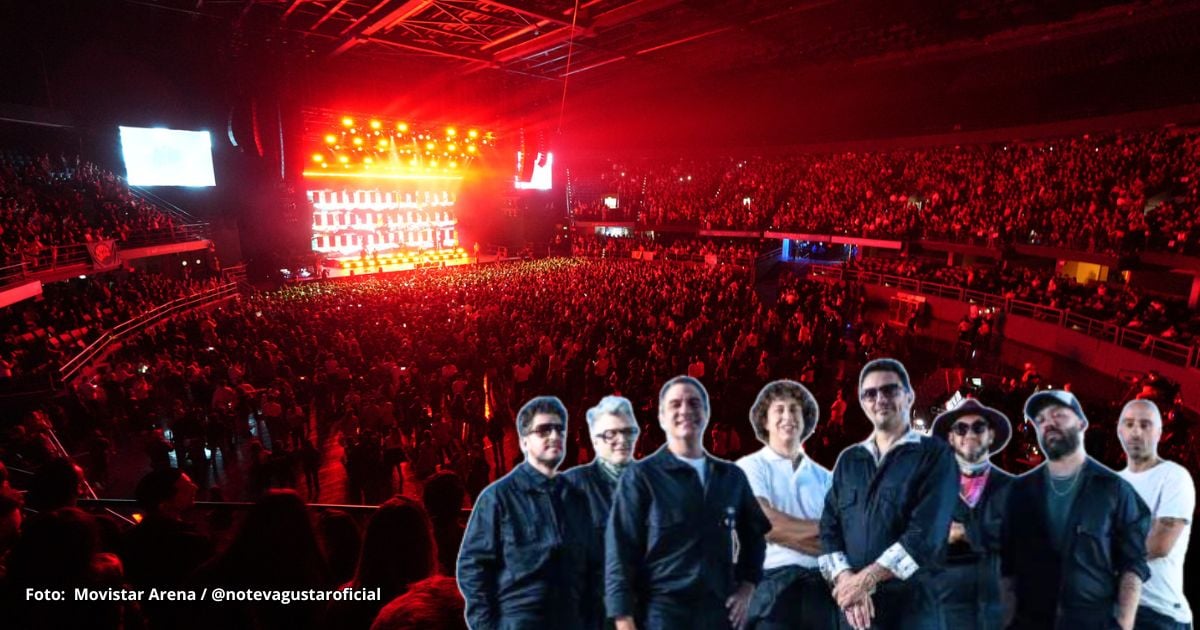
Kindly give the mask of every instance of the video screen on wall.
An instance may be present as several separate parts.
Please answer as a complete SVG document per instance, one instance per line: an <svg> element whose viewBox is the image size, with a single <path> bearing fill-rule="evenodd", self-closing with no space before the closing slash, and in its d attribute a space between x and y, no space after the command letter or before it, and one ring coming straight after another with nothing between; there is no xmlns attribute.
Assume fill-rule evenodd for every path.
<svg viewBox="0 0 1200 630"><path fill-rule="evenodd" d="M212 156L212 135L206 131L192 131L161 128L144 128L119 126L122 155L126 169L128 184L136 186L169 186L208 187L215 186L215 179Z"/></svg>

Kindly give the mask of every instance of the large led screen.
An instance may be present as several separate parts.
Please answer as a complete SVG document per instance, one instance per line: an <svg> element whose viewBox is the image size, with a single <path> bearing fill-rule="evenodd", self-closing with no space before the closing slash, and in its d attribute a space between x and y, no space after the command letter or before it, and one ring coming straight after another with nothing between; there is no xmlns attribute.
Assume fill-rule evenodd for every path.
<svg viewBox="0 0 1200 630"><path fill-rule="evenodd" d="M216 186L212 158L212 142L210 132L177 130L161 128L141 128L120 126L121 147L129 184L137 186L184 186L197 187Z"/></svg>

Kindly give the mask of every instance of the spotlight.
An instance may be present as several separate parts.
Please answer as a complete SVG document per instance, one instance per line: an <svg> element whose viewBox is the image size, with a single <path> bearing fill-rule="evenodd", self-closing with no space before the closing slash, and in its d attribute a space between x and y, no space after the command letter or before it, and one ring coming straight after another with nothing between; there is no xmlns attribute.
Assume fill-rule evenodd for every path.
<svg viewBox="0 0 1200 630"><path fill-rule="evenodd" d="M324 162L324 156L319 153L315 153L317 154L313 154L312 158L314 162L318 162L319 163Z"/></svg>
<svg viewBox="0 0 1200 630"><path fill-rule="evenodd" d="M336 136L332 134L329 134L325 136L325 140L327 144L335 144L337 140Z"/></svg>
<svg viewBox="0 0 1200 630"><path fill-rule="evenodd" d="M376 120L370 120L370 125L372 129L380 129L381 125L380 121Z"/></svg>
<svg viewBox="0 0 1200 630"><path fill-rule="evenodd" d="M352 118L348 117L344 117L342 120L343 125L347 127L351 127L354 125L354 121Z"/></svg>

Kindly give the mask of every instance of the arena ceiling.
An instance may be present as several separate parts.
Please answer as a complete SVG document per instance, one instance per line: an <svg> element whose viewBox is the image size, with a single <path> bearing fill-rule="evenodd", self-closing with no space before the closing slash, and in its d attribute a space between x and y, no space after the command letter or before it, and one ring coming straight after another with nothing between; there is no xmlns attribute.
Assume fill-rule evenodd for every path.
<svg viewBox="0 0 1200 630"><path fill-rule="evenodd" d="M376 63L445 60L465 72L495 70L548 80L612 70L621 73L700 73L785 65L790 68L894 59L908 60L940 51L958 54L970 48L996 49L1129 23L1195 12L1195 3L1061 0L1053 2L1035 0L439 0L131 0L134 4L218 18L249 34L287 39L320 62L362 57Z"/></svg>
<svg viewBox="0 0 1200 630"><path fill-rule="evenodd" d="M712 147L757 146L923 134L1025 124L1200 103L1200 2L1193 0L616 0L426 0L112 0L102 3L49 0L37 3L9 3L0 12L0 53L13 61L3 73L8 102L73 110L78 116L100 120L187 110L214 118L254 102L449 121L472 121L497 129L536 128L569 135L576 146Z"/></svg>

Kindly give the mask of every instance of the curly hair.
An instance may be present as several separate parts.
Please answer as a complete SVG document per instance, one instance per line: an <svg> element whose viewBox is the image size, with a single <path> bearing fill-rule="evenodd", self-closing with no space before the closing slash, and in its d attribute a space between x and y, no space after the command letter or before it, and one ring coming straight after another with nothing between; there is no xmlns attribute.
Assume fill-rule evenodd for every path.
<svg viewBox="0 0 1200 630"><path fill-rule="evenodd" d="M769 383L762 388L750 410L749 418L756 437L761 443L768 444L768 433L766 429L766 423L769 406L777 400L791 398L800 404L804 425L801 435L801 442L808 438L815 430L819 417L819 407L812 393L805 387L799 383L791 380L781 379Z"/></svg>

